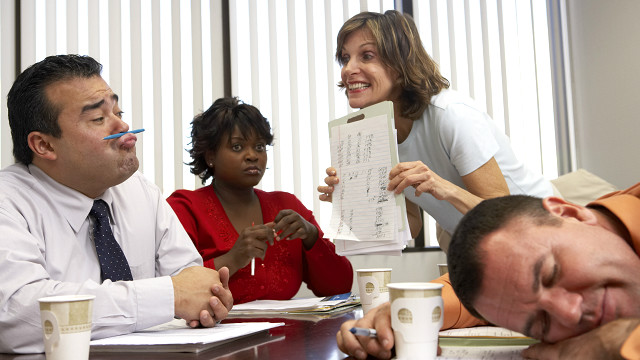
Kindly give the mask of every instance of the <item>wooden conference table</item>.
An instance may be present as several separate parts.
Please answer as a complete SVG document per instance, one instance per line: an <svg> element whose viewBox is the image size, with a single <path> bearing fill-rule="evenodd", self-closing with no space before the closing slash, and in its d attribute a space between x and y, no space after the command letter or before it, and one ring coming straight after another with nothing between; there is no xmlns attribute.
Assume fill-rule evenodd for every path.
<svg viewBox="0 0 640 360"><path fill-rule="evenodd" d="M305 318L260 317L227 319L222 322L262 321L275 322L284 322L284 326L277 327L261 333L233 341L199 353L136 353L132 352L120 353L91 353L88 359L95 360L151 360L174 359L218 360L273 359L308 359L331 360L348 358L337 348L336 339L336 333L344 321L362 317L362 308L358 306L348 312L327 318L317 318L312 315ZM6 354L0 354L0 360L45 360L45 354L14 355Z"/></svg>

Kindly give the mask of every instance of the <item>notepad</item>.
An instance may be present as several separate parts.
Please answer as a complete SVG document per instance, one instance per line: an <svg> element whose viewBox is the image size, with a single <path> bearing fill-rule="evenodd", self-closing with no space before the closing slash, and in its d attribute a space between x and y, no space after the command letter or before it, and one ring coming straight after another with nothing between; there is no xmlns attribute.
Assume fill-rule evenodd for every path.
<svg viewBox="0 0 640 360"><path fill-rule="evenodd" d="M340 182L334 186L332 198L332 215L328 230L324 233L336 243L336 252L341 255L351 255L377 253L399 255L411 238L407 220L404 194L396 194L387 190L389 172L398 162L397 142L394 127L392 102L385 101L333 121L329 122L331 159Z"/></svg>

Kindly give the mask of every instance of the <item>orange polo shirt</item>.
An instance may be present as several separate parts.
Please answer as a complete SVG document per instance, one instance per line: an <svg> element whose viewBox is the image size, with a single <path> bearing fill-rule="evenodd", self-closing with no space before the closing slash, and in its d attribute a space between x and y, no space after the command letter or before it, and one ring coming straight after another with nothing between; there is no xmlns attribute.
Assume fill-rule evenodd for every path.
<svg viewBox="0 0 640 360"><path fill-rule="evenodd" d="M588 207L604 207L617 217L628 230L631 237L631 245L640 258L640 183L639 183L625 190L612 193L604 196L588 205ZM640 326L638 326L629 336L622 346L620 354L624 359L640 359Z"/></svg>
<svg viewBox="0 0 640 360"><path fill-rule="evenodd" d="M485 321L477 318L470 314L466 308L461 303L457 297L453 289L449 277L448 273L431 282L442 284L445 286L442 289L442 295L444 307L444 316L442 330L453 328L463 328L489 324Z"/></svg>

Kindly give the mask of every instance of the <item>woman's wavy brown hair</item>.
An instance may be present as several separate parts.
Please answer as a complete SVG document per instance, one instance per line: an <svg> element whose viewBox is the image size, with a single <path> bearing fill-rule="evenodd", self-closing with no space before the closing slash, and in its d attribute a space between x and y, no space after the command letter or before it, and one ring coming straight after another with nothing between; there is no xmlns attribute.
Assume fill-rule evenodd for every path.
<svg viewBox="0 0 640 360"><path fill-rule="evenodd" d="M363 12L354 16L345 22L338 33L337 40L336 59L341 66L345 66L342 56L342 50L347 37L354 32L363 29L372 36L383 64L399 74L399 85L402 90L399 101L402 116L414 120L420 117L429 105L432 96L438 94L441 90L449 87L449 81L440 74L438 65L428 54L423 46L415 23L411 17L394 10L388 10L384 14L372 12ZM344 89L345 85L341 80L337 86Z"/></svg>

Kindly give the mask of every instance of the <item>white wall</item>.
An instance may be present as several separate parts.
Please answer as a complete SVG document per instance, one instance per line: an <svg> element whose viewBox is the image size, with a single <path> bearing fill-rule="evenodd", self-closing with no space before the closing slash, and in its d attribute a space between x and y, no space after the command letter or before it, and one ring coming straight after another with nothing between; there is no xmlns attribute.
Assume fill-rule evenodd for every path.
<svg viewBox="0 0 640 360"><path fill-rule="evenodd" d="M637 18L640 13L640 0L567 0L567 11L574 99L574 110L578 167L584 168L607 180L619 188L625 188L640 181L640 155L638 137L640 133L640 73L638 62L640 55L640 23Z"/></svg>
<svg viewBox="0 0 640 360"><path fill-rule="evenodd" d="M352 289L352 293L357 294L359 293L355 276L355 270L362 268L393 268L391 278L392 282L425 282L435 279L440 276L437 264L442 263L446 263L446 255L441 251L426 251L424 252L416 252L406 253L401 256L384 256L380 255L350 256L348 257L352 264L354 271L354 279ZM315 295L307 288L304 282L296 297L311 297Z"/></svg>

